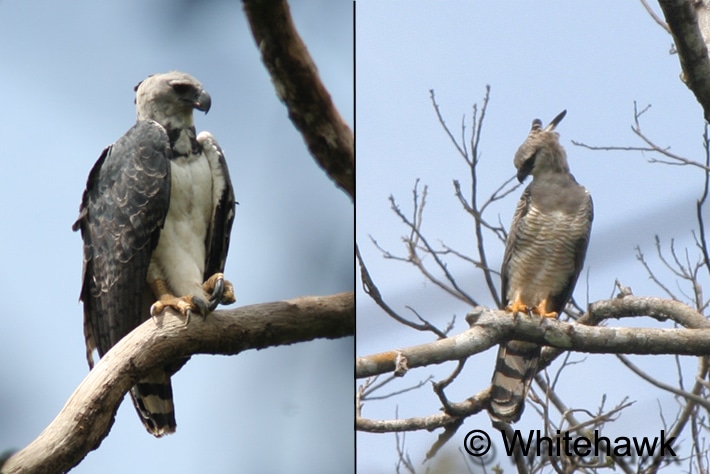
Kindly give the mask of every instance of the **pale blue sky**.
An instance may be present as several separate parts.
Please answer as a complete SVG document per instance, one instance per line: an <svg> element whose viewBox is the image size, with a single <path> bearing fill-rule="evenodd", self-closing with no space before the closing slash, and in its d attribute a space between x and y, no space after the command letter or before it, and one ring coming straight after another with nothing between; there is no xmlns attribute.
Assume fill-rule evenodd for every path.
<svg viewBox="0 0 710 474"><path fill-rule="evenodd" d="M53 419L88 370L84 354L82 311L78 300L81 270L81 238L71 230L88 173L103 148L119 138L135 121L133 86L149 74L178 68L197 77L213 98L209 115L196 114L196 129L211 131L225 151L239 204L225 274L234 283L238 305L351 290L353 284L352 261L353 207L348 197L334 186L317 167L277 98L250 32L239 1L183 1L64 2L36 1L0 1L0 58L4 73L0 79L5 104L0 119L5 169L0 195L3 226L0 279L4 292L3 327L0 338L0 450L25 446ZM157 440L145 432L128 400L124 400L108 438L72 472L272 473L277 472L351 472L353 463L352 400L352 338L244 353L234 357L196 356L173 378L178 434ZM353 21L350 1L293 2L291 8L296 23L342 116L353 125Z"/></svg>
<svg viewBox="0 0 710 474"><path fill-rule="evenodd" d="M481 141L480 188L485 196L514 174L514 152L527 136L534 117L547 123L564 108L569 112L558 128L573 174L593 195L596 213L586 265L575 294L580 304L613 296L616 277L637 295L665 296L650 281L634 254L638 244L674 292L690 289L667 274L655 254L654 235L658 234L666 248L673 238L677 249L687 248L692 262L699 257L690 233L697 228L694 206L702 191L702 173L696 169L651 164L638 152L593 152L571 145L571 139L594 145L643 145L630 131L635 100L641 108L653 104L640 123L647 135L678 154L703 162L701 109L688 89L680 82L678 57L669 53L672 40L647 14L639 2L566 2L362 1L357 4L356 20L357 187L356 241L377 284L393 309L414 318L407 305L441 327L456 314L455 332L465 331L467 307L427 282L413 267L384 259L370 241L370 235L391 252L406 256L401 237L409 234L391 210L387 197L393 195L405 214L412 215L412 188L416 179L429 186L423 231L432 243L442 242L468 255L475 254L472 222L454 196L452 179L468 186L468 169L439 125L428 94L434 88L442 114L458 139L464 115L467 141L470 137L472 104L481 103L486 83L493 87ZM647 435L662 428L658 406L671 421L678 406L668 393L651 390L610 355L588 355L585 363L566 370L557 388L566 402L575 407L597 408L604 393L609 407L627 395L637 402L607 432L611 435ZM358 317L356 354L364 355L430 341L432 336L405 329L387 317L365 296L357 279ZM363 414L372 418L394 418L396 407L400 418L436 414L441 406L429 386L386 401L366 403ZM358 463L360 472L393 472L397 457L394 435L357 433ZM458 402L490 384L495 348L468 361L465 371L447 393ZM491 305L481 275L470 265L451 259L448 267L465 290ZM671 385L678 382L673 358L668 356L632 357L640 366ZM439 432L407 433L406 448L418 469ZM438 380L448 375L455 365L413 370L382 393L413 385L433 373ZM447 446L462 464L459 452L465 432L476 428L491 429L487 414L470 417ZM491 209L489 217L509 225L521 189ZM517 426L523 429L540 428L540 418L530 408ZM499 269L503 246L489 238L490 265ZM694 378L696 359L681 358L687 380ZM611 324L654 325L649 320ZM497 459L506 470L512 469L508 459Z"/></svg>

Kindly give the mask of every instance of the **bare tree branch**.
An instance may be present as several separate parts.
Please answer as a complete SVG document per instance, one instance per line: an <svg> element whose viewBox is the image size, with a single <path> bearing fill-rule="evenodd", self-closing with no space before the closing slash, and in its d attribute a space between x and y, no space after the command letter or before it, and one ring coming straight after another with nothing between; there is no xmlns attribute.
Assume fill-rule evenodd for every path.
<svg viewBox="0 0 710 474"><path fill-rule="evenodd" d="M687 328L710 328L710 321L703 315L699 313L694 309L680 302L656 297L647 297L625 296L626 297L599 301L591 304L590 310L577 323L595 325L605 319L640 316L647 316L662 322L671 320Z"/></svg>
<svg viewBox="0 0 710 474"><path fill-rule="evenodd" d="M642 140L648 146L593 146L579 141L571 140L574 145L594 151L639 151L660 154L668 159L647 158L650 163L657 163L676 166L693 166L702 169L706 172L710 171L707 163L703 163L676 154L670 151L670 146L664 147L657 144L642 131L640 123L640 117L651 108L650 104L639 111L636 101L634 103L634 123L631 127L632 132Z"/></svg>
<svg viewBox="0 0 710 474"><path fill-rule="evenodd" d="M283 0L244 0L244 7L255 41L270 75L278 97L286 104L292 122L303 136L310 151L318 163L336 183L354 200L355 185L354 180L354 138L352 132L335 107L329 94L319 77L316 66L294 25L287 2Z"/></svg>
<svg viewBox="0 0 710 474"><path fill-rule="evenodd" d="M430 331L442 338L446 337L446 333L420 317L421 324L410 321L400 315L385 302L378 288L371 277L366 265L359 251L359 248L356 244L356 255L361 271L361 276L363 287L363 291L372 298L375 303L388 315L400 323L411 328L421 331Z"/></svg>
<svg viewBox="0 0 710 474"><path fill-rule="evenodd" d="M633 372L647 382L661 389L682 397L686 399L702 406L707 410L710 410L710 402L699 396L693 393L687 392L656 379L642 370L630 361L630 359L622 354L616 354L617 358L627 367Z"/></svg>
<svg viewBox="0 0 710 474"><path fill-rule="evenodd" d="M710 327L710 323L702 314L679 302L658 298L626 297L596 302L590 306L590 311L581 317L575 327L581 329L595 329L607 334L599 339L602 346L606 344L600 340L614 341L603 350L610 352L615 352L609 346L618 344L624 337L617 339L617 328L582 328L583 324L595 325L606 319L645 315L661 321L670 320L690 328L705 328L699 331L687 330L653 330L649 332L645 329L622 330L622 332L636 333L642 340L649 336L648 345L654 345L658 334L666 334L671 339L678 337L665 331L682 331L699 336L698 340L708 338L705 334ZM445 429L451 431L465 418L485 410L490 393L490 386L461 403L451 403L447 399L444 412L426 417L415 417L402 420L374 420L363 418L358 409L356 421L356 428L361 431L380 432ZM516 333L511 336L509 332L506 337L511 337L531 340L535 337L544 338L544 334L552 335L548 331L547 323L566 324L554 321L545 321L520 315L516 318L502 318L494 312L474 313L475 325L460 337L453 345L479 342L483 337L470 331L481 325L495 325L495 321L504 321L504 326L498 329L503 333L511 329ZM678 423L671 430L676 433L681 432L695 405L692 400L701 392L703 382L697 382L687 402ZM539 370L543 369L565 349L545 347ZM581 423L572 418L572 412L559 404L563 411L562 415L576 430L588 426L587 422ZM393 351L396 356L406 359L410 368L418 365L408 356L409 349ZM519 333L515 328L523 318L538 321ZM356 376L361 375L360 371L365 365L359 359L356 368ZM703 363L699 377L704 377L707 373L707 364ZM622 403L609 414L616 413L629 404ZM618 348L636 344L625 341L620 343ZM625 463L621 468L626 472L634 472ZM586 334L580 339L593 339L597 336ZM655 459L652 466L658 467L663 460ZM410 349L418 349L424 346L418 346ZM387 356L386 352L377 356ZM470 323L472 318L467 317ZM557 340L557 336L551 337Z"/></svg>
<svg viewBox="0 0 710 474"><path fill-rule="evenodd" d="M379 433L402 431L431 430L459 423L461 418L475 414L485 410L490 394L490 390L486 389L461 403L454 404L456 409L456 414L452 415L444 412L425 417L390 420L374 420L363 418L358 415L356 418L356 429L361 431Z"/></svg>
<svg viewBox="0 0 710 474"><path fill-rule="evenodd" d="M145 322L118 342L99 362L76 389L55 419L32 443L8 459L1 469L2 474L58 472L65 472L80 462L89 451L96 449L111 427L118 406L126 393L140 377L156 367L177 359L195 354L213 354L234 355L244 351L308 341L319 338L333 339L353 335L355 326L354 293L342 293L324 297L304 297L286 301L259 304L214 312L205 319L193 316L188 323L171 311Z"/></svg>
<svg viewBox="0 0 710 474"><path fill-rule="evenodd" d="M399 474L402 468L406 469L410 474L417 474L410 457L405 450L405 445L406 431L401 436L401 441L400 439L399 432L395 432L396 447L398 455L398 461L396 467L396 473ZM396 416L398 415L396 411Z"/></svg>
<svg viewBox="0 0 710 474"><path fill-rule="evenodd" d="M496 306L500 306L500 298L493 279L493 273L488 265L483 232L484 228L491 230L499 236L505 233L503 229L492 226L483 219L482 212L489 203L506 195L511 191L500 194L501 190L508 182L504 183L499 189L495 191L483 207L479 208L478 201L478 178L477 167L479 160L479 150L482 128L490 97L490 86L487 85L480 112L476 103L473 107L473 128L470 141L470 154L465 145L465 141L462 137L462 144L459 145L443 119L436 101L434 91L430 89L430 98L440 124L468 166L471 180L470 196L468 202L463 196L459 182L454 179L454 186L456 194L465 210L474 217L474 224L478 255L478 267L482 269L487 286ZM469 296L469 300L475 304L475 300ZM465 130L462 123L462 136Z"/></svg>
<svg viewBox="0 0 710 474"><path fill-rule="evenodd" d="M575 415L575 411L565 405L554 390L554 388L549 386L545 378L539 372L535 376L535 380L545 394L546 398L552 403L562 416L560 426L556 427L561 431L564 431L563 427L564 421L571 427L567 430L575 430L580 431L587 426L589 422L580 422ZM610 453L613 460L614 459L615 465L627 474L632 474L634 471L628 465L628 461L622 456L618 456L614 453ZM611 415L619 411L626 406L630 405L631 403L626 404L622 403L610 412L606 414L606 420ZM545 419L548 423L550 419L549 413L546 413ZM599 410L601 412L603 406L603 402ZM561 371L565 367L561 367L560 370Z"/></svg>
<svg viewBox="0 0 710 474"><path fill-rule="evenodd" d="M389 198L392 210L410 230L410 236L404 240L409 252L406 261L414 265L429 280L440 288L456 298L473 305L477 304L473 298L457 283L456 279L440 256L421 231L422 223L422 213L426 203L427 189L425 185L421 197L418 193L418 179L413 190L414 211L414 216L411 220L401 211L393 196ZM444 274L445 280L441 280L428 270L418 252L420 248L427 254L431 255L440 271Z"/></svg>
<svg viewBox="0 0 710 474"><path fill-rule="evenodd" d="M422 233L422 222L423 210L426 205L427 187L426 185L420 195L418 188L419 182L417 178L412 192L413 196L413 204L412 217L407 217L395 200L394 196L389 197L390 204L393 211L407 228L409 235L402 238L407 252L406 256L398 256L380 246L374 238L370 236L372 242L385 258L407 263L413 265L431 282L452 296L471 305L477 305L470 295L462 289L449 269L446 261L441 256L450 253L446 246L442 244L444 250L437 250ZM435 268L445 276L441 279L427 267L423 256L431 256L436 264Z"/></svg>
<svg viewBox="0 0 710 474"><path fill-rule="evenodd" d="M455 137L454 137L441 114L439 106L435 98L435 94L433 89L430 89L430 98L436 114L440 124L444 130L447 134L450 140L461 156L469 165L473 164L469 157L468 152L465 146L465 140L463 136L462 139L462 145L459 145ZM462 135L463 135L465 128L465 121L462 124Z"/></svg>
<svg viewBox="0 0 710 474"><path fill-rule="evenodd" d="M630 297L594 303L592 307L593 320L647 315L656 319L671 319L687 327L703 329L610 328L606 327L594 327L520 315L513 317L500 310L494 311L479 307L467 316L468 321L474 315L475 322L467 331L447 338L420 345L363 357L356 358L356 378L363 378L394 371L397 359L406 360L408 369L462 359L483 351L501 342L513 339L539 343L560 349L594 353L710 355L710 322L687 305L658 298Z"/></svg>

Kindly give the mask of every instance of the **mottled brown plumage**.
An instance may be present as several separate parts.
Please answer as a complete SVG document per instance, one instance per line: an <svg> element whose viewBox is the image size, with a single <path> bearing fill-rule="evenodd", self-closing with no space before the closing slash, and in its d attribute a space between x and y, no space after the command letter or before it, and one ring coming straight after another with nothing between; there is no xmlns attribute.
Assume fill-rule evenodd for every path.
<svg viewBox="0 0 710 474"><path fill-rule="evenodd" d="M583 186L579 185L570 173L565 152L554 129L566 114L563 110L544 130L540 120L534 120L529 136L516 152L514 163L518 171L517 176L521 184L528 175L533 175L533 181L524 191L517 206L507 240L501 272L503 307L510 313L529 312L544 317L557 317L564 309L572 293L583 264L589 239L593 214L593 206L590 194ZM492 382L490 415L494 422L516 422L522 413L527 390L536 371L541 348L537 344L521 341L510 341L500 345Z"/></svg>

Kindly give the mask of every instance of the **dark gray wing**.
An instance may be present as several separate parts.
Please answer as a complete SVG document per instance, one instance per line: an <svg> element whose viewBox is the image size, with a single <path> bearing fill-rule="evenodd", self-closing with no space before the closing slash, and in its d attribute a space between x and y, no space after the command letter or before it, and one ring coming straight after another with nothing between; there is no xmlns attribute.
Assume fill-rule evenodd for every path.
<svg viewBox="0 0 710 474"><path fill-rule="evenodd" d="M583 267L590 238L593 218L593 201L591 196L584 187L577 185L569 194L575 193L576 197L575 201L579 203L576 211L570 215L566 231L560 237L564 239L573 250L574 270L566 275L559 276L566 279L565 287L559 293L550 295L549 298L552 311L562 314L575 288L579 276Z"/></svg>
<svg viewBox="0 0 710 474"><path fill-rule="evenodd" d="M204 132L198 136L198 140L203 147L203 151L206 155L212 168L213 184L219 192L215 199L216 204L213 210L211 224L206 243L207 247L204 277L205 281L215 273L223 273L229 246L231 231L235 214L235 201L233 188L224 154L222 150L214 139L211 134Z"/></svg>
<svg viewBox="0 0 710 474"><path fill-rule="evenodd" d="M168 137L163 127L152 121L142 121L137 123L113 145L106 148L90 172L82 199L79 217L73 226L73 230L80 230L84 244L83 284L80 298L84 305L84 324L88 363L93 366L92 351L97 348L101 357L118 341L148 317L143 306L143 294L152 251L156 247L169 206L170 190L170 159L171 151Z"/></svg>

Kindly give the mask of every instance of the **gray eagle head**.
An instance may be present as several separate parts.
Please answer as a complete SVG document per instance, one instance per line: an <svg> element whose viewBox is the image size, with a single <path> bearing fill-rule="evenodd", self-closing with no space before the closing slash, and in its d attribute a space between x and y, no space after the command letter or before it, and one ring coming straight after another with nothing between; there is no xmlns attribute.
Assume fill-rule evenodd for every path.
<svg viewBox="0 0 710 474"><path fill-rule="evenodd" d="M208 113L211 105L210 95L204 90L201 83L189 74L177 71L152 75L142 81L135 87L136 95L135 100L138 120L153 120L167 128L184 128L193 126L193 108Z"/></svg>

